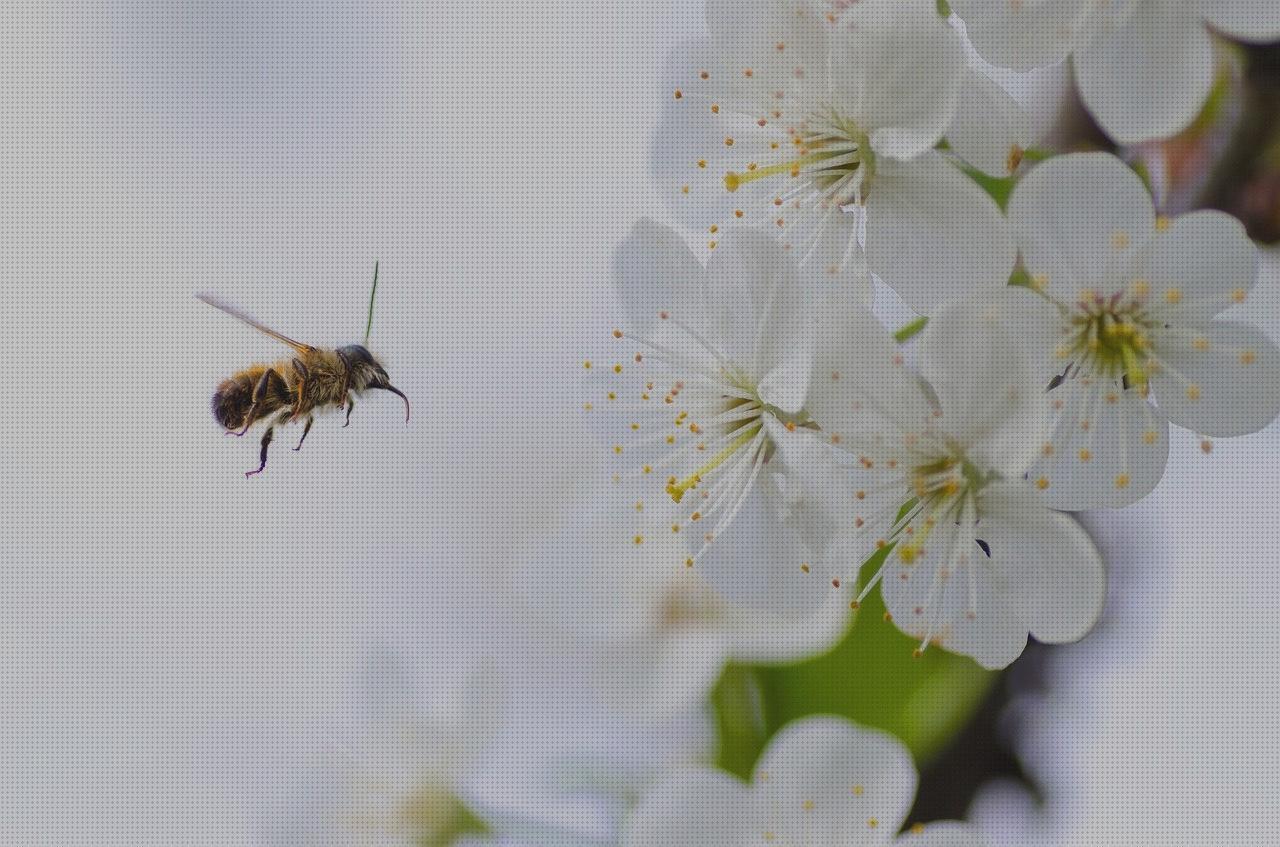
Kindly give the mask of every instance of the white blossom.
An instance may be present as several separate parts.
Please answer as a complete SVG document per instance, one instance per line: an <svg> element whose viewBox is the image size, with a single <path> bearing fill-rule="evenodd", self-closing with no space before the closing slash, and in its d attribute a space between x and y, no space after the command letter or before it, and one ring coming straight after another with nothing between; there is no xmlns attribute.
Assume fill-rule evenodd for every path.
<svg viewBox="0 0 1280 847"><path fill-rule="evenodd" d="M641 221L617 253L617 291L630 320L612 331L611 355L581 362L587 381L585 415L602 440L613 463L608 480L635 493L634 502L608 498L619 511L610 524L617 536L674 566L696 568L728 598L757 604L763 599L797 613L812 610L824 601L826 595L800 573L828 573L827 542L837 529L808 492L796 484L796 470L814 463L815 442L801 435L810 424L806 400L813 359L813 315L822 302L825 277L801 271L777 242L758 230L729 230L704 269L674 231ZM838 287L857 300L865 295L842 281ZM677 553L658 541L675 536Z"/></svg>
<svg viewBox="0 0 1280 847"><path fill-rule="evenodd" d="M1246 301L1256 278L1257 252L1240 223L1226 214L1204 209L1173 219L1157 215L1145 187L1131 169L1107 154L1071 154L1036 166L1016 187L1009 210L1034 289L1024 289L1018 337L1040 363L1039 379L1050 385L1055 424L1030 472L1046 502L1069 509L1125 505L1148 493L1160 479L1168 455L1168 421L1211 437L1235 436L1260 430L1280 414L1280 351L1261 331L1244 324L1214 318L1219 312Z"/></svg>
<svg viewBox="0 0 1280 847"><path fill-rule="evenodd" d="M704 768L674 773L642 802L631 818L622 839L622 847L736 847L758 844L782 847L874 847L878 845L912 845L916 847L979 847L983 842L976 829L957 821L915 826L898 836L916 793L917 777L909 751L893 737L835 717L813 717L785 726L771 741L755 771L751 786L721 772Z"/></svg>
<svg viewBox="0 0 1280 847"><path fill-rule="evenodd" d="M969 80L961 36L937 14L934 0L876 0L816 7L801 0L710 1L706 6L710 42L692 45L675 56L675 94L658 140L657 166L665 191L686 218L711 235L728 222L743 222L775 230L800 260L833 275L861 272L854 257L863 246L870 269L918 311L927 312L937 301L972 288L1003 285L1013 267L1014 250L1003 216L993 200L936 147L954 120L964 84Z"/></svg>
<svg viewBox="0 0 1280 847"><path fill-rule="evenodd" d="M1202 107L1213 85L1214 61L1209 27L1241 40L1263 42L1280 39L1280 4L1268 0L1002 0L953 0L951 7L964 20L970 38L983 57L995 65L1022 70L1054 64L1071 55L1079 88L1088 109L1112 137L1125 144L1172 136L1187 126Z"/></svg>
<svg viewBox="0 0 1280 847"><path fill-rule="evenodd" d="M809 403L821 439L847 458L848 481L836 487L815 479L812 484L827 492L829 508L852 533L851 561L858 564L872 552L892 544L894 549L857 597L860 601L877 583L893 620L901 630L921 639L921 652L933 643L970 656L988 668L1004 667L1022 652L1028 633L1045 642L1068 642L1084 636L1099 614L1104 588L1102 562L1085 532L1069 517L1041 506L1025 476L1043 437L1048 396L1030 364L1017 354L1007 289L961 300L931 319L920 345L920 378L906 369L902 352L875 319L855 304L829 311L821 327Z"/></svg>

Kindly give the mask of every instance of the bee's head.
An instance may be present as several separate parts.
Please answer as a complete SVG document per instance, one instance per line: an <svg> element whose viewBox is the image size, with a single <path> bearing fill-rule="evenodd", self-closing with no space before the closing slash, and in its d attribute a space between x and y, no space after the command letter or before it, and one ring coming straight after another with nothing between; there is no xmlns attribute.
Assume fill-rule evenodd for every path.
<svg viewBox="0 0 1280 847"><path fill-rule="evenodd" d="M406 411L406 423L409 418L409 401L405 395L391 384L386 370L362 344L343 346L338 351L350 369L349 379L351 387L357 391L372 389L386 390L398 395L404 400Z"/></svg>

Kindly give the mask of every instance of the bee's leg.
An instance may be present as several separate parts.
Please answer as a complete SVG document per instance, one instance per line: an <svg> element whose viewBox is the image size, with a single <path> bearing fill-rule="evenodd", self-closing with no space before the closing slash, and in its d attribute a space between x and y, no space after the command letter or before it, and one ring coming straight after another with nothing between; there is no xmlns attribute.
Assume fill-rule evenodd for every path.
<svg viewBox="0 0 1280 847"><path fill-rule="evenodd" d="M351 414L354 408L354 398L348 395L346 401L346 407L347 409L346 418L342 428L346 428L349 424Z"/></svg>
<svg viewBox="0 0 1280 847"><path fill-rule="evenodd" d="M269 445L272 441L274 432L274 423L264 432L261 442L260 455L260 464L256 470L245 472L246 479L247 478L262 472L266 464Z"/></svg>
<svg viewBox="0 0 1280 847"><path fill-rule="evenodd" d="M309 372L304 363L298 358L292 359L292 365L296 375L296 384L295 388L296 394L295 403L292 410L292 419L296 419L299 415L301 411L305 394L305 385Z"/></svg>
<svg viewBox="0 0 1280 847"><path fill-rule="evenodd" d="M351 370L350 362L346 355L339 349L336 353L344 368L343 379L340 395L342 399L339 401L338 408L342 409L348 401L349 397L350 378Z"/></svg>
<svg viewBox="0 0 1280 847"><path fill-rule="evenodd" d="M302 435L297 445L292 449L296 452L299 451L311 428L314 420L313 416L309 415L306 421Z"/></svg>
<svg viewBox="0 0 1280 847"><path fill-rule="evenodd" d="M242 429L233 433L238 436L243 436L255 421L262 401L265 396L273 378L280 379L279 375L274 369L268 368L259 379L254 388L250 408L246 416Z"/></svg>

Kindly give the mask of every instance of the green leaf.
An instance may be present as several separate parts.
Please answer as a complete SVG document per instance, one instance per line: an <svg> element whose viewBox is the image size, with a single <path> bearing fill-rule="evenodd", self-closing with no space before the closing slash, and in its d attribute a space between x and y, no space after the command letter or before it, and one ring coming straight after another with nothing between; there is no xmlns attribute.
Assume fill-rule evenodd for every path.
<svg viewBox="0 0 1280 847"><path fill-rule="evenodd" d="M1006 209L1011 194L1017 182L1017 178L1012 176L1008 177L992 177L973 167L961 164L960 169L972 179L992 197L1002 210Z"/></svg>
<svg viewBox="0 0 1280 847"><path fill-rule="evenodd" d="M773 733L789 722L811 714L836 714L891 733L903 741L921 763L936 755L967 722L997 677L967 658L932 646L917 659L914 654L919 642L901 632L888 620L877 590L871 592L844 637L834 649L821 656L786 666L730 665L712 697L720 735L720 765L733 772L745 776ZM892 548L885 548L864 565L864 580L874 574ZM762 729L755 708L761 707Z"/></svg>
<svg viewBox="0 0 1280 847"><path fill-rule="evenodd" d="M937 9L938 15L944 18L949 18L951 14L951 9L947 0L937 0Z"/></svg>

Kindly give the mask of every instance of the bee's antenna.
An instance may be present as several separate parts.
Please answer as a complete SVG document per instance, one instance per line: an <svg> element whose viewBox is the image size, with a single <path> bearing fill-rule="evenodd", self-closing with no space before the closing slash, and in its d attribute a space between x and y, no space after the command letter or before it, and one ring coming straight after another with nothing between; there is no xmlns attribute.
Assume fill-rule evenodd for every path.
<svg viewBox="0 0 1280 847"><path fill-rule="evenodd" d="M375 270L369 304L365 335L363 344L367 345L371 329L374 305L378 281L379 262L375 260Z"/></svg>

